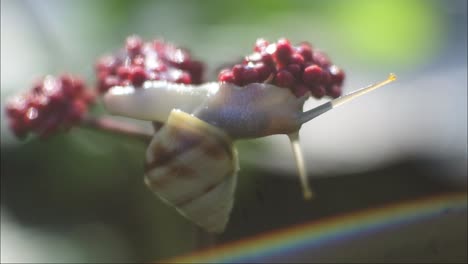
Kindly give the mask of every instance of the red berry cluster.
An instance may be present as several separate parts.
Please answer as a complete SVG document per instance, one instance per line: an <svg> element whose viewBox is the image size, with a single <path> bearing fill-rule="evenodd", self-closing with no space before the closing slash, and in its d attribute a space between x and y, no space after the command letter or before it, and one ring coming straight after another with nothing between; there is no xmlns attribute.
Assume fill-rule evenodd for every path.
<svg viewBox="0 0 468 264"><path fill-rule="evenodd" d="M144 42L137 36L129 36L126 41L125 48L115 55L110 55L102 57L96 62L96 68L99 92L104 93L113 86L121 85L119 86L132 85L139 88L147 80L163 80L171 82L189 84L199 84L202 82L203 64L198 61L192 60L191 56L188 51L177 47L172 44L159 40L155 40L151 42Z"/></svg>
<svg viewBox="0 0 468 264"><path fill-rule="evenodd" d="M41 137L46 137L62 129L67 129L81 120L88 109L88 107L94 100L94 94L89 90L85 88L83 81L79 78L68 75L63 75L57 78L52 76L47 76L43 79L35 84L31 90L24 94L14 97L7 102L6 109L7 116L9 117L9 126L16 136L23 137L29 132L35 132Z"/></svg>
<svg viewBox="0 0 468 264"><path fill-rule="evenodd" d="M225 69L221 71L218 77L219 81L232 83L241 86L251 83L260 82L266 82L289 89L298 97L302 96L309 91L316 98L320 98L326 95L336 98L340 96L342 92L341 88L345 75L344 71L332 63L325 54L317 50L313 50L310 44L306 43L302 43L297 46L293 46L289 40L283 38L272 44L263 39L258 39L254 47L254 53L246 57L241 64L237 64L231 69Z"/></svg>

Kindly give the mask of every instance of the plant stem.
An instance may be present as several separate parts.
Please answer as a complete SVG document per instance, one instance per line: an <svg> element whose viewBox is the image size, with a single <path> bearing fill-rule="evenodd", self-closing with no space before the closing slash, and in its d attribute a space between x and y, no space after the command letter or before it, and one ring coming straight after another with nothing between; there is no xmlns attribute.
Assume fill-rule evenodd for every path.
<svg viewBox="0 0 468 264"><path fill-rule="evenodd" d="M81 125L83 127L89 128L110 133L114 134L123 135L131 137L136 138L145 142L149 142L152 138L153 134L147 131L141 127L136 126L129 123L118 121L109 117L104 116L98 117L87 116L82 120Z"/></svg>

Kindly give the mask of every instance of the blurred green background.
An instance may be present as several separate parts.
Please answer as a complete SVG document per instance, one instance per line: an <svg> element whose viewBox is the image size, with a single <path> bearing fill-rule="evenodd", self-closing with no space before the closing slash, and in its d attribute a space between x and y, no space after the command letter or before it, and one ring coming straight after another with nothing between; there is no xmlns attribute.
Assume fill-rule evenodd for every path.
<svg viewBox="0 0 468 264"><path fill-rule="evenodd" d="M310 203L302 202L292 157L285 137L271 137L239 143L241 168L234 211L226 232L217 238L218 243L235 240L304 221L402 200L440 193L467 190L467 1L368 0L296 1L259 0L255 1L106 1L15 1L1 0L1 229L1 262L99 262L154 261L191 252L199 246L199 235L192 225L158 200L143 184L142 171L145 145L138 141L77 128L42 142L33 137L20 142L9 132L3 107L7 97L29 88L32 81L43 75L70 72L83 75L90 84L94 82L93 65L97 57L121 48L127 35L138 34L147 40L160 37L190 49L195 57L207 63L206 80L215 80L219 66L237 60L251 51L256 38L263 37L273 41L285 36L293 42L306 41L327 52L333 61L347 72L345 91L350 91L385 78L392 71L400 77L397 83L331 112L304 126L301 134L311 180L318 197ZM466 255L440 251L443 260L466 261ZM462 244L452 250L466 247L466 216L459 221ZM307 108L322 102L309 101Z"/></svg>

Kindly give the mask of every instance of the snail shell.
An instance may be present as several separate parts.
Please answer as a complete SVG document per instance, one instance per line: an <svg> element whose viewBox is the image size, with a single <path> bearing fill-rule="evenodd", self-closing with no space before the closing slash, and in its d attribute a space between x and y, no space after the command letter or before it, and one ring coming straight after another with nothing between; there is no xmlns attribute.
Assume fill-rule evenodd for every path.
<svg viewBox="0 0 468 264"><path fill-rule="evenodd" d="M145 174L145 183L164 201L173 206L183 215L208 231L218 233L223 231L228 221L230 212L233 206L234 193L238 168L237 154L233 147L232 140L221 130L199 119L179 110L172 110L166 123L154 136L147 150Z"/></svg>

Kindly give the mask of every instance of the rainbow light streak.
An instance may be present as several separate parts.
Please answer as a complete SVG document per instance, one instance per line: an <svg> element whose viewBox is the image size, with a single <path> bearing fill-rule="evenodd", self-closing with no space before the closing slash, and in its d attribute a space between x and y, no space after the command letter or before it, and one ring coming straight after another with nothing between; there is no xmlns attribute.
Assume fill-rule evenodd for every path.
<svg viewBox="0 0 468 264"><path fill-rule="evenodd" d="M319 246L335 240L342 240L354 235L360 235L380 229L436 216L447 210L467 210L467 193L450 193L414 200L401 202L377 208L373 208L357 212L334 216L302 224L285 229L277 230L220 246L188 255L164 261L164 263L232 263L254 262L259 260L272 259L276 256L290 254L308 248Z"/></svg>

